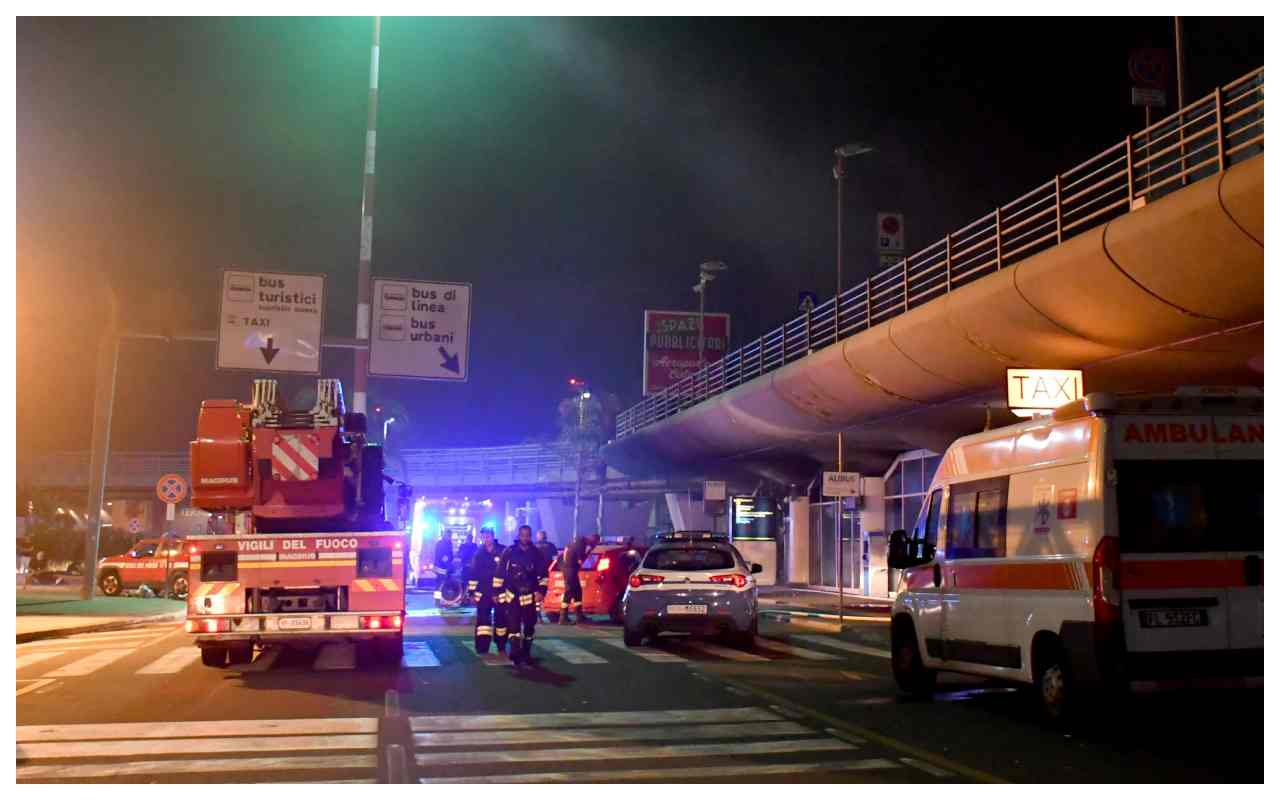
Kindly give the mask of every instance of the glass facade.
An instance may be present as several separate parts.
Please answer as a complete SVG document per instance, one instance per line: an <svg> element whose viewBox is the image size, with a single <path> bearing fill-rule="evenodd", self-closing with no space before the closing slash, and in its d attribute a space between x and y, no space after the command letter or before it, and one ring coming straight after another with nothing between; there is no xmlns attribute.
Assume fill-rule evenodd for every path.
<svg viewBox="0 0 1280 800"><path fill-rule="evenodd" d="M928 450L917 450L902 454L895 461L885 477L885 529L888 534L900 529L906 530L912 527L923 504L923 500L940 462L940 456Z"/></svg>

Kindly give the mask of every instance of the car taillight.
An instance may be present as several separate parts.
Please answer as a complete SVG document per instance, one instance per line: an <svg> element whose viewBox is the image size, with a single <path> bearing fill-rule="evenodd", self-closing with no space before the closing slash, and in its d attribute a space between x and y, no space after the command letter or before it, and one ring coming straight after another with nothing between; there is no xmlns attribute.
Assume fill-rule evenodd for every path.
<svg viewBox="0 0 1280 800"><path fill-rule="evenodd" d="M196 620L188 619L185 623L185 631L188 633L192 633L196 632L197 624Z"/></svg>
<svg viewBox="0 0 1280 800"><path fill-rule="evenodd" d="M712 576L710 580L715 583L731 584L738 588L745 588L747 581L746 576L739 574L731 574L729 575L720 575Z"/></svg>
<svg viewBox="0 0 1280 800"><path fill-rule="evenodd" d="M402 618L398 615L391 617L392 627L398 629L402 627Z"/></svg>
<svg viewBox="0 0 1280 800"><path fill-rule="evenodd" d="M1092 564L1093 600L1095 621L1099 623L1113 623L1121 620L1120 591L1120 551L1118 538L1112 536L1108 536L1101 539L1094 553Z"/></svg>
<svg viewBox="0 0 1280 800"><path fill-rule="evenodd" d="M609 558L605 557L606 558L601 558L598 562L596 569L597 572L606 572L609 568L611 563Z"/></svg>
<svg viewBox="0 0 1280 800"><path fill-rule="evenodd" d="M633 588L638 588L643 585L648 584L660 583L664 581L664 576L648 574L633 574L629 580L629 585Z"/></svg>
<svg viewBox="0 0 1280 800"><path fill-rule="evenodd" d="M363 616L359 617L359 622L360 628L373 630L390 629L400 629L402 626L402 618L398 615L391 616Z"/></svg>
<svg viewBox="0 0 1280 800"><path fill-rule="evenodd" d="M190 555L194 555L198 553L198 549L196 545L191 545L188 551Z"/></svg>

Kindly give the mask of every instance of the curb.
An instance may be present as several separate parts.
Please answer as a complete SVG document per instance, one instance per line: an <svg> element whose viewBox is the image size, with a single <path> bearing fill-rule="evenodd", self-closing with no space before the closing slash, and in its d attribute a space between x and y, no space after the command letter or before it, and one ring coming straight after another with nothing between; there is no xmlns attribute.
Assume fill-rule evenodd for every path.
<svg viewBox="0 0 1280 800"><path fill-rule="evenodd" d="M805 612L782 610L760 609L759 613L763 615L771 615L785 621L791 618L807 618L839 621L841 617L835 613ZM861 620L868 620L881 621L888 618L888 613L882 615L870 616L857 616L846 614L843 619L846 623Z"/></svg>
<svg viewBox="0 0 1280 800"><path fill-rule="evenodd" d="M60 628L42 631L33 631L16 635L17 644L48 639L64 638L69 636L87 633L121 630L144 625L173 621L180 621L186 618L186 610L153 616L132 618L128 620L82 626L74 628Z"/></svg>

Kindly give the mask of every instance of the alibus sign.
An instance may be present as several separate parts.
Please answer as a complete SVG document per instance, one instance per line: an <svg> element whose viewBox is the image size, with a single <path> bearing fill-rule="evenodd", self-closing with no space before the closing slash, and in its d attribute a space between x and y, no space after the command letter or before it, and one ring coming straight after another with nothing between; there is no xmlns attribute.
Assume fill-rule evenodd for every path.
<svg viewBox="0 0 1280 800"><path fill-rule="evenodd" d="M677 383L682 379L696 372L698 368L698 312L645 310L644 374L644 395L653 394ZM705 318L705 364L712 364L727 353L730 325L729 315L721 313L706 313Z"/></svg>

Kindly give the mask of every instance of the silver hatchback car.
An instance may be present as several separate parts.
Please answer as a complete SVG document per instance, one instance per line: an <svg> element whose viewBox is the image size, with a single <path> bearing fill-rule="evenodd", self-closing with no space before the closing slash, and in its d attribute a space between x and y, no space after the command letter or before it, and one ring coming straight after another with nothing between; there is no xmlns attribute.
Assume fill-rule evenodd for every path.
<svg viewBox="0 0 1280 800"><path fill-rule="evenodd" d="M628 646L640 646L645 638L668 632L727 636L738 646L751 647L758 630L757 584L753 576L763 570L760 565L747 562L727 540L727 535L704 532L677 532L661 536L629 579L628 588L623 598L624 640Z"/></svg>

